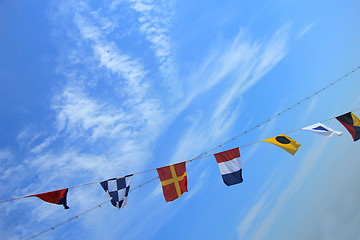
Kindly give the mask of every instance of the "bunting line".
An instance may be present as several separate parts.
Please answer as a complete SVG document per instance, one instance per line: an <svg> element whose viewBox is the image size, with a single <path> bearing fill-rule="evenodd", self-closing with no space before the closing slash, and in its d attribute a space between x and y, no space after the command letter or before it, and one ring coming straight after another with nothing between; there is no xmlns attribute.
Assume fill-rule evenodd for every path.
<svg viewBox="0 0 360 240"><path fill-rule="evenodd" d="M33 239L49 231L54 230L58 227L66 223L79 218L79 217L88 213L98 208L102 208L100 207L108 202L110 202L110 200L108 200L98 205L83 212L62 222L57 224L34 235L26 239L28 240Z"/></svg>
<svg viewBox="0 0 360 240"><path fill-rule="evenodd" d="M260 123L254 126L232 138L220 144L201 154L196 157L186 161L184 162L189 162L208 157L213 155L209 153L235 140L241 136L269 122L275 118L278 117L286 112L291 110L295 107L312 98L335 84L339 82L353 73L360 69L360 65L336 80L324 87L307 97L299 101L295 104L289 107ZM97 181L93 182L69 187L67 188L70 189L96 184L101 182L102 181ZM2 203L21 199L30 197L34 195L36 194L34 194L26 196L20 197L0 201L0 203ZM153 169L152 169L139 172L132 174L135 175L140 174L152 171L155 171L157 168ZM243 146L248 146L262 141L259 141L245 145ZM302 129L298 129L291 132L297 131ZM328 120L333 119L332 117ZM329 121L327 120L326 120L322 122ZM359 109L354 110L355 111Z"/></svg>
<svg viewBox="0 0 360 240"><path fill-rule="evenodd" d="M246 147L257 143L263 142L262 141L262 140L254 142L244 145L238 147L240 148ZM301 128L294 130L284 133L281 134L289 134L303 129ZM327 122L331 120L335 119L337 118L334 117L330 118L326 120L321 121L318 123L322 123ZM360 108L356 108L358 109L351 110L350 112L354 112L360 110Z"/></svg>
<svg viewBox="0 0 360 240"><path fill-rule="evenodd" d="M79 218L79 217L84 215L98 208L101 208L101 206L111 201L109 200L108 200L104 202L76 215L76 216L70 218L47 229L43 230L43 231L28 238L27 237L28 240L33 239L51 230L56 230L54 229L66 223ZM144 183L139 185L132 189L130 189L130 193L131 192L141 187L150 183L159 178L158 176L154 178L153 178L148 181ZM185 161L186 163L212 156L213 156L213 154L209 154L204 156ZM260 140L261 141L258 141L243 145L238 147L239 148L243 148L257 143L264 142ZM302 128L300 128L295 130L284 133L282 134L288 134L296 132L300 130L302 130ZM319 122L320 123L328 122L329 121L337 118L333 117ZM152 170L147 170L142 172L136 173L133 175L155 170L157 169L150 169ZM358 109L351 110L350 112L354 112L360 110L360 108L356 108ZM88 184L83 184L86 185L90 185Z"/></svg>
<svg viewBox="0 0 360 240"><path fill-rule="evenodd" d="M324 87L307 97L299 101L295 104L287 108L262 122L247 130L228 140L223 143L212 148L204 153L199 155L198 157L205 155L209 154L208 153L213 151L232 141L233 141L243 135L269 122L275 118L299 105L308 100L312 98L320 93L325 90L347 77L351 74L355 72L359 69L360 69L360 65L354 69L344 75L331 83L328 85Z"/></svg>
<svg viewBox="0 0 360 240"><path fill-rule="evenodd" d="M99 208L101 208L101 206L111 201L112 200L108 200L106 201L101 203L93 207L78 214L72 217L67 219L64 221L57 224L42 231L26 239L28 240L33 239L49 231L54 230L55 230L55 228L59 227L66 223L70 222L70 221L78 219L79 217L91 212ZM147 184L157 179L159 177L157 177L137 186L129 191L130 193L138 188L141 188L142 186Z"/></svg>
<svg viewBox="0 0 360 240"><path fill-rule="evenodd" d="M24 197L19 197L11 199L4 200L0 201L0 203L2 203L17 200L26 198L31 197L32 197L37 194L30 194L32 195L22 196ZM80 185L69 187L68 188L68 189L79 188L77 187L82 187L95 184L102 182L103 181L95 181L97 182L93 182ZM152 171L154 171L158 168L153 168L155 169L151 169L139 172L134 173L131 175L136 175ZM191 162L195 160L197 160L211 156L213 155L207 155L205 156L195 158L185 161L186 162ZM143 186L142 185L142 184L138 186L139 187ZM121 176L119 177L123 177L125 176Z"/></svg>

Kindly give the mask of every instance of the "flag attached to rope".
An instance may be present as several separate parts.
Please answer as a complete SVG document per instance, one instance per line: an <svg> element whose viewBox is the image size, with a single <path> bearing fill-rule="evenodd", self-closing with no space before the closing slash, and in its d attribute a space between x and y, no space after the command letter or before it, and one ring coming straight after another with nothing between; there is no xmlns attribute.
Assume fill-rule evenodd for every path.
<svg viewBox="0 0 360 240"><path fill-rule="evenodd" d="M242 161L240 156L239 147L222 152L215 154L214 155L218 164L224 183L228 186L234 185L243 182L242 173Z"/></svg>
<svg viewBox="0 0 360 240"><path fill-rule="evenodd" d="M107 194L111 201L112 205L119 209L122 207L126 207L126 205L128 194L130 189L130 185L132 178L133 174L123 177L119 178L115 178L100 182L101 185Z"/></svg>
<svg viewBox="0 0 360 240"><path fill-rule="evenodd" d="M356 141L360 139L360 120L351 112L350 112L343 115L336 117L336 118L349 132L352 136L354 141Z"/></svg>
<svg viewBox="0 0 360 240"><path fill-rule="evenodd" d="M301 129L311 131L320 135L321 135L325 136L330 137L334 134L341 136L342 134L342 132L338 131L336 131L325 125L321 123L317 123L310 126Z"/></svg>
<svg viewBox="0 0 360 240"><path fill-rule="evenodd" d="M29 196L30 197L37 197L46 202L61 205L63 205L65 209L69 209L69 207L67 205L67 198L68 188L64 189L49 192L37 194Z"/></svg>
<svg viewBox="0 0 360 240"><path fill-rule="evenodd" d="M162 185L163 192L166 202L169 202L174 200L180 197L183 193L188 191L187 188L187 183L186 164L185 162L181 162L176 164L163 167L157 169L158 174Z"/></svg>
<svg viewBox="0 0 360 240"><path fill-rule="evenodd" d="M263 140L262 141L271 143L282 148L283 149L293 155L295 154L301 145L294 140L287 136L283 134L272 138L271 138Z"/></svg>

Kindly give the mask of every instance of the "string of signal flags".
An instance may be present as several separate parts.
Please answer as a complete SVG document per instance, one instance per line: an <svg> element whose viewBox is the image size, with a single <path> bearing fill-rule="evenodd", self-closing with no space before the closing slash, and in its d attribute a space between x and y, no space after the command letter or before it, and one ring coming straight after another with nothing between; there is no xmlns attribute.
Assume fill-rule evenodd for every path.
<svg viewBox="0 0 360 240"><path fill-rule="evenodd" d="M286 135L301 130L306 130L323 136L330 137L334 135L342 136L343 132L334 130L322 123L335 119L331 118L315 124L289 132L270 138L244 145L231 149L217 153L203 156L202 158L214 156L217 162L224 183L228 186L236 185L243 182L242 171L242 161L239 149L256 143L267 142L279 147L293 155L298 151L301 145L293 139ZM134 190L159 178L161 183L164 197L166 202L173 201L183 195L183 193L188 192L187 185L187 180L186 163L194 161L194 159L178 163L155 169L148 170L145 172L156 170L159 176L152 179L131 190ZM102 206L110 201L113 206L118 209L126 207L127 198L130 191L130 186L133 175L141 173L134 173L122 177L110 179L98 182L105 191L110 199L98 205L62 222L28 238L33 239L68 222L76 219ZM335 117L349 132L354 142L360 140L360 120L353 112L360 110L360 107L345 114ZM66 205L66 200L68 188L45 193L32 195L25 197L37 197L47 202L62 205L66 209L70 208Z"/></svg>
<svg viewBox="0 0 360 240"><path fill-rule="evenodd" d="M166 202L172 201L180 197L183 193L188 191L187 186L187 180L186 163L194 160L190 160L154 169L148 171L156 170L161 183L164 197ZM223 181L227 186L231 186L243 182L242 173L242 162L239 148L250 144L241 146L221 152L213 154L218 164ZM122 177L109 179L99 182L102 187L107 194L113 206L119 209L126 206L127 198L129 193L131 181L134 174L130 174ZM354 113L349 112L335 118L346 128L353 138L354 142L360 139L360 120ZM293 139L283 134L270 138L252 143L253 144L260 142L268 142L281 148L293 155L296 153L301 145ZM39 194L30 195L25 197L37 197L48 203L63 205L65 209L70 209L67 205L67 198L68 188ZM320 135L330 137L334 134L340 136L344 133L334 130L320 122L301 129L311 131ZM205 155L208 157L213 155Z"/></svg>
<svg viewBox="0 0 360 240"><path fill-rule="evenodd" d="M219 167L224 183L228 186L234 185L242 182L242 163L239 148L262 142L268 142L280 147L293 155L296 153L300 146L296 141L285 135L297 131L301 129L296 130L261 141L255 142L232 149L214 154L207 154L233 140L266 123L306 101L332 86L360 68L358 67L311 95L270 118L227 141L190 160L159 168L131 174L122 177L84 184L54 191L21 197L0 201L0 203L31 197L37 197L47 202L55 204L63 205L65 209L68 209L67 202L67 194L69 189L99 183L107 194L110 200L102 203L78 215L39 233L29 238L30 239L34 238L42 234L91 211L110 201L117 209L126 206L127 197L130 191L131 180L134 175L156 170L158 173L158 177L152 179L132 189L134 190L159 178L162 184L163 192L166 202L172 201L178 198L185 192L187 192L187 182L186 163L212 156L214 155ZM360 138L360 120L352 112L359 110L359 108L335 118L349 131L355 142ZM334 134L339 135L343 133L333 130L322 123L334 118L329 119L302 129L304 129L329 137Z"/></svg>

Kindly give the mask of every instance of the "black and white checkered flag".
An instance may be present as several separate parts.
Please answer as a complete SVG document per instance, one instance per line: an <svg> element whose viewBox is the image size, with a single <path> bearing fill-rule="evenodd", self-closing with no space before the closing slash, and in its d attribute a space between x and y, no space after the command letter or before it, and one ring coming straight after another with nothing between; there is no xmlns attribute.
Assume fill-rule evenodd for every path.
<svg viewBox="0 0 360 240"><path fill-rule="evenodd" d="M100 182L101 185L110 198L112 205L114 205L118 210L122 207L126 207L126 202L128 194L130 189L130 185L132 178L133 174L123 177L119 178L115 178Z"/></svg>

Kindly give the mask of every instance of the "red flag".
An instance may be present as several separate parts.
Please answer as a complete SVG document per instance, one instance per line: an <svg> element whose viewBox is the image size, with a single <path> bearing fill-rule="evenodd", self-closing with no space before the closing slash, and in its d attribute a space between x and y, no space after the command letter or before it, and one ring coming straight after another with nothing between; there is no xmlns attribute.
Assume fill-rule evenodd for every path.
<svg viewBox="0 0 360 240"><path fill-rule="evenodd" d="M52 203L54 204L63 205L65 209L69 209L69 207L67 205L67 198L68 188L64 189L49 192L32 195L29 197L37 197L46 202Z"/></svg>
<svg viewBox="0 0 360 240"><path fill-rule="evenodd" d="M174 200L181 196L184 192L187 192L187 183L186 166L185 162L175 164L160 168L157 169L162 186L163 192L166 202L169 202Z"/></svg>

